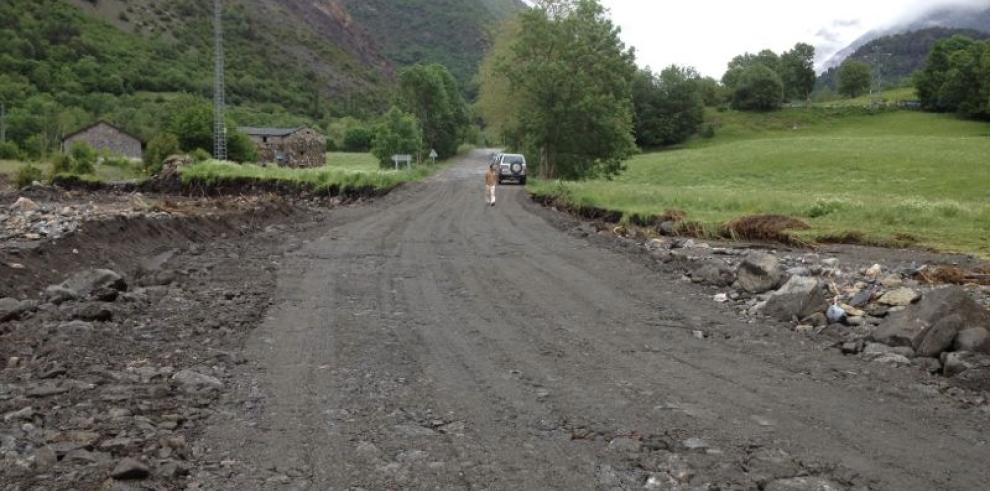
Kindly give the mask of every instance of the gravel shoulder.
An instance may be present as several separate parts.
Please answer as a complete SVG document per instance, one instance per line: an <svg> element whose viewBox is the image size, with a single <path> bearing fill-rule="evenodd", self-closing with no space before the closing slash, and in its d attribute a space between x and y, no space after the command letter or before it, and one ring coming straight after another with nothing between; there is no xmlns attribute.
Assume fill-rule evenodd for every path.
<svg viewBox="0 0 990 491"><path fill-rule="evenodd" d="M681 272L607 238L577 233L577 222L532 203L521 188L503 187L497 208L485 208L480 184L484 163L480 152L423 183L410 184L369 205L337 210L316 236L281 258L271 308L243 345L245 364L231 367L218 412L204 422L202 465L187 482L204 489L643 489L982 489L990 479L987 414L940 391L940 380L918 371L871 364L828 348L828 342L797 334L779 323L741 318L732 308L712 304L710 291L682 280Z"/></svg>

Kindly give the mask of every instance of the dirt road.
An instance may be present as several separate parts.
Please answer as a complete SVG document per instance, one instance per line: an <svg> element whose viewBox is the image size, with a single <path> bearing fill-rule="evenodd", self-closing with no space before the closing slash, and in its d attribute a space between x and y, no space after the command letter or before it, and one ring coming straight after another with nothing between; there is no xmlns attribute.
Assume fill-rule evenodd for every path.
<svg viewBox="0 0 990 491"><path fill-rule="evenodd" d="M286 258L270 314L244 347L249 363L237 374L238 386L204 437L218 468L197 478L208 488L247 489L817 489L985 489L990 479L987 414L955 406L910 370L879 367L848 358L778 326L748 324L675 275L632 254L571 233L568 219L530 203L521 187L503 186L497 208L485 207L482 190L484 158L480 152L424 183L408 186L373 204L337 211L322 236ZM709 338L697 339L694 330L709 332Z"/></svg>

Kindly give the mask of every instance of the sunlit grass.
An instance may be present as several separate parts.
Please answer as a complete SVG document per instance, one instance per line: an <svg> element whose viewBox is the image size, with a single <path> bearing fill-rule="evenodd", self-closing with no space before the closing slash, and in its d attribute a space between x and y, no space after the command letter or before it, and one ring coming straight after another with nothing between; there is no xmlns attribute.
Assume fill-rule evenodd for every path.
<svg viewBox="0 0 990 491"><path fill-rule="evenodd" d="M808 239L854 231L879 239L914 237L919 246L990 256L990 131L989 124L959 120L945 116L903 111L870 116L828 119L800 130L753 129L765 124L769 115L753 115L745 128L734 127L730 137L720 137L682 149L641 155L629 160L627 172L612 181L599 180L571 183L534 182L532 189L540 194L563 193L574 203L618 210L629 214L657 215L672 207L686 210L690 219L714 226L745 215L774 213L800 217L812 225L811 230L800 233ZM740 121L750 116L736 113L731 116Z"/></svg>

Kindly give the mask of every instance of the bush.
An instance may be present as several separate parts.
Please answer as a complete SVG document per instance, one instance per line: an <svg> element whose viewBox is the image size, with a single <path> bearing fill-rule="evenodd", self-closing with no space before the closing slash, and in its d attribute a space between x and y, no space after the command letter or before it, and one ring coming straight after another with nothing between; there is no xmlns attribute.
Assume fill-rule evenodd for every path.
<svg viewBox="0 0 990 491"><path fill-rule="evenodd" d="M95 149L85 142L76 142L71 147L70 152L72 159L71 172L75 174L91 174L95 172L95 165L98 158L98 154Z"/></svg>
<svg viewBox="0 0 990 491"><path fill-rule="evenodd" d="M160 172L165 159L181 152L178 139L175 135L168 133L163 133L154 137L149 143L145 152L144 165L144 170L146 174L153 175Z"/></svg>
<svg viewBox="0 0 990 491"><path fill-rule="evenodd" d="M13 160L18 160L22 158L21 152L19 148L16 143L12 142L8 142L4 143L0 143L0 159Z"/></svg>
<svg viewBox="0 0 990 491"><path fill-rule="evenodd" d="M715 129L715 125L712 123L705 123L701 128L699 132L700 136L707 139L714 138L716 133Z"/></svg>
<svg viewBox="0 0 990 491"><path fill-rule="evenodd" d="M54 175L71 173L75 166L75 162L72 156L64 153L60 153L55 155L52 161L52 174Z"/></svg>
<svg viewBox="0 0 990 491"><path fill-rule="evenodd" d="M32 164L26 164L19 169L15 177L15 183L16 187L21 188L28 186L37 181L41 181L44 178L42 170Z"/></svg>
<svg viewBox="0 0 990 491"><path fill-rule="evenodd" d="M733 104L736 109L748 111L768 111L778 109L783 101L784 87L781 78L771 69L762 65L755 65L745 70L741 75L741 79L733 95Z"/></svg>
<svg viewBox="0 0 990 491"><path fill-rule="evenodd" d="M132 164L131 160L123 157L115 156L108 156L102 160L101 164L105 166L118 168L125 169L129 168Z"/></svg>
<svg viewBox="0 0 990 491"><path fill-rule="evenodd" d="M258 159L257 149L250 137L243 133L235 131L231 131L228 135L227 140L227 156L228 160L240 163L251 162L256 162Z"/></svg>
<svg viewBox="0 0 990 491"><path fill-rule="evenodd" d="M363 127L354 127L347 130L343 139L343 150L347 152L366 152L370 151L372 144L373 134L370 129Z"/></svg>
<svg viewBox="0 0 990 491"><path fill-rule="evenodd" d="M212 159L212 155L207 151L203 149L199 148L190 153L190 157L191 157L194 163L200 163Z"/></svg>
<svg viewBox="0 0 990 491"><path fill-rule="evenodd" d="M402 111L393 106L385 116L383 122L377 126L374 135L372 153L377 157L382 168L393 168L393 163L390 156L397 154L416 154L422 147L422 133L417 121L413 116Z"/></svg>

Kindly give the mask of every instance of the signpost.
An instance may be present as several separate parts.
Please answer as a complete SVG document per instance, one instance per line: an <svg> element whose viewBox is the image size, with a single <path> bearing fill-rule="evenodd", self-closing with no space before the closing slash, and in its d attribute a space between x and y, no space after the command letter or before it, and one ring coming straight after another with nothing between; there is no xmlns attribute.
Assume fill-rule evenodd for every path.
<svg viewBox="0 0 990 491"><path fill-rule="evenodd" d="M398 170L400 169L400 164L405 162L406 168L410 168L412 160L412 155L405 155L395 154L397 155L392 155L392 159L395 164L395 169Z"/></svg>
<svg viewBox="0 0 990 491"><path fill-rule="evenodd" d="M429 156L434 164L436 164L436 160L438 157L439 156L435 149L431 149Z"/></svg>

